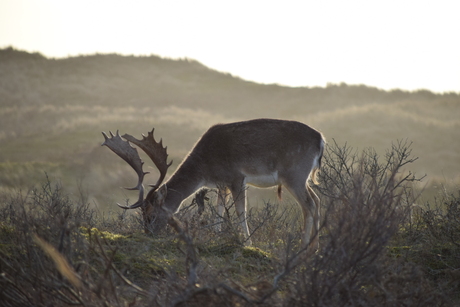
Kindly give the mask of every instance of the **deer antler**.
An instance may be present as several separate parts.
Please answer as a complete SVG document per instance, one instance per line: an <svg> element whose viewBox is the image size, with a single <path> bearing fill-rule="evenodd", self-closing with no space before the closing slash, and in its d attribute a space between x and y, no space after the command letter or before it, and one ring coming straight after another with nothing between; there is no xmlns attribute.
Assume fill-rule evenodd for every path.
<svg viewBox="0 0 460 307"><path fill-rule="evenodd" d="M117 205L124 209L133 209L142 206L144 202L144 190L143 183L144 175L148 173L143 171L142 167L144 163L140 158L136 148L134 148L128 143L133 143L144 151L152 160L160 172L160 177L155 185L149 185L153 188L151 192L156 190L162 183L166 175L167 170L172 163L172 160L168 165L167 160L167 148L162 146L162 140L156 142L153 136L154 128L152 131L148 133L147 137L143 135L143 139L139 140L128 134L126 134L120 137L118 130L115 136L110 130L110 138L103 132L105 140L102 145L106 145L115 153L128 163L136 172L138 176L138 183L136 187L126 189L133 190L139 190L139 198L137 202L130 206ZM122 137L127 140L128 141L123 141Z"/></svg>
<svg viewBox="0 0 460 307"><path fill-rule="evenodd" d="M102 133L105 139L104 143L101 146L105 145L111 149L115 153L128 163L136 172L138 176L138 183L136 187L125 189L132 190L139 190L139 197L138 201L134 204L130 206L125 206L118 204L116 204L120 207L124 209L133 209L139 207L143 204L144 200L144 190L143 183L144 175L148 173L143 171L142 167L144 163L140 158L138 153L136 149L129 145L128 141L123 141L119 134L118 129L115 136L110 130L110 139L104 131Z"/></svg>
<svg viewBox="0 0 460 307"><path fill-rule="evenodd" d="M167 171L169 167L172 163L172 160L168 165L167 160L168 155L167 152L167 147L163 147L161 138L159 142L156 142L153 136L154 128L152 131L148 132L148 136L143 135L143 139L139 140L128 134L123 135L123 138L134 144L140 148L149 156L156 166L160 172L160 176L156 184L151 186L155 190L160 186L164 179Z"/></svg>

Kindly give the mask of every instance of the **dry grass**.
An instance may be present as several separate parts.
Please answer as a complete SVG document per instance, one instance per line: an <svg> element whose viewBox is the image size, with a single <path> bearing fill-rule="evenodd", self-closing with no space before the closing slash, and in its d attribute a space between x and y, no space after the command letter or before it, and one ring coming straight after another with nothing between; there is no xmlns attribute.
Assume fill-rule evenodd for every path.
<svg viewBox="0 0 460 307"><path fill-rule="evenodd" d="M229 207L223 232L218 234L214 229L213 192L205 191L169 221L169 227L156 237L145 235L136 215L121 214L109 217L90 208L84 198L73 202L58 186L47 182L41 187L24 194L0 195L0 300L4 306L71 306L377 306L445 306L459 304L459 288L460 195L451 195L430 204L429 208L410 216L410 207L416 198L411 184L418 179L405 170L415 159L406 143L398 143L381 159L371 150L356 152L345 146L331 145L325 155L319 191L321 195L323 216L320 235L320 252L309 256L300 248L298 208L267 203L261 208L250 210L249 221L254 247L243 247L233 210Z"/></svg>

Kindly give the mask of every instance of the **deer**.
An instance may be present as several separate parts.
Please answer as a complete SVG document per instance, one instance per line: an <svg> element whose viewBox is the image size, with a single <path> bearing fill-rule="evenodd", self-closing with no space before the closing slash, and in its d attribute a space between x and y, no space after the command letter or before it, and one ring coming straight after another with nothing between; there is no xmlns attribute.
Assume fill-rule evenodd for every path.
<svg viewBox="0 0 460 307"><path fill-rule="evenodd" d="M247 185L264 188L277 187L280 196L282 185L289 191L300 206L303 214L303 223L301 241L304 248L318 249L319 239L320 200L310 186L309 180L318 185L317 174L321 166L321 160L326 142L322 133L305 124L295 121L262 118L223 124L218 124L211 127L203 134L167 181L163 183L172 161L168 162L167 147L163 147L162 138L158 143L153 136L154 128L139 140L127 133L120 137L118 129L115 135L110 131L110 137L102 131L105 140L101 146L106 146L130 165L135 171L139 180L135 187L126 189L139 191L138 199L133 205L117 205L126 210L141 208L145 231L155 233L166 226L170 216L178 211L183 201L202 187L217 188L218 195L217 213L221 218L226 203L231 195L240 225L243 231L246 246L253 245L247 222ZM144 190L143 181L146 174L142 168L144 163L136 150L131 144L143 150L159 170L159 177L144 199Z"/></svg>

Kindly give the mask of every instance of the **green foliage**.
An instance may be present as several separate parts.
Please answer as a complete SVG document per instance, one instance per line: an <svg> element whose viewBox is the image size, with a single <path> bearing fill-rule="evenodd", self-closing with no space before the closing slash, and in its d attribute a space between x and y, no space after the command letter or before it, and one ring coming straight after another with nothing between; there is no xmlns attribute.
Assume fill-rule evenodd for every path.
<svg viewBox="0 0 460 307"><path fill-rule="evenodd" d="M407 244L403 247L391 247L392 254L403 258L408 261L418 264L431 279L444 284L448 287L454 287L460 280L457 273L460 269L460 191L457 195L451 194L452 195L445 194L440 198L435 199L432 203L426 204L426 208L417 213L411 220L407 227L403 228L395 238L393 243L400 244ZM460 292L455 290L456 296L460 296Z"/></svg>
<svg viewBox="0 0 460 307"><path fill-rule="evenodd" d="M252 258L260 260L267 259L271 258L271 257L270 253L264 251L259 248L253 247L244 247L242 251L242 253L243 257L250 258Z"/></svg>

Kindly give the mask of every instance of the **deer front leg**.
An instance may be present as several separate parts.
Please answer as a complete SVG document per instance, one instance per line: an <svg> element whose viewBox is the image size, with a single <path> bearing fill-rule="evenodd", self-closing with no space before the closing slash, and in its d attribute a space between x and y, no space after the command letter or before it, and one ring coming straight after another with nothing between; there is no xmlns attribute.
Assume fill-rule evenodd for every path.
<svg viewBox="0 0 460 307"><path fill-rule="evenodd" d="M217 232L221 232L222 230L222 225L224 221L223 216L225 207L227 204L229 197L229 192L228 188L224 187L218 187L217 211L217 215L216 224L215 228Z"/></svg>
<svg viewBox="0 0 460 307"><path fill-rule="evenodd" d="M235 204L235 207L238 217L245 239L244 243L247 247L252 245L252 241L250 237L250 234L247 222L246 205L247 201L246 192L246 186L241 186L238 188L232 188L231 193L232 191L232 197Z"/></svg>

